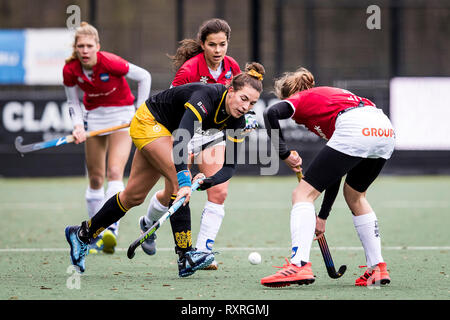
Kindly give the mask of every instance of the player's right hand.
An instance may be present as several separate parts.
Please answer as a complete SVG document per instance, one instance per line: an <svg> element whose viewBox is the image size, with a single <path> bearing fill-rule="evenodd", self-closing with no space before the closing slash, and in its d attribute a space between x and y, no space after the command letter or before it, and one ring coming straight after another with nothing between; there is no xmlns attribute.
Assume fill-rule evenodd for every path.
<svg viewBox="0 0 450 320"><path fill-rule="evenodd" d="M73 129L72 134L74 138L74 143L77 144L84 142L86 139L86 132L84 129L83 125L77 125L74 127L74 131Z"/></svg>
<svg viewBox="0 0 450 320"><path fill-rule="evenodd" d="M324 236L325 230L326 220L322 219L318 217L316 217L316 223L315 232L316 236L315 236L314 240L318 240L320 238Z"/></svg>
<svg viewBox="0 0 450 320"><path fill-rule="evenodd" d="M184 201L183 206L185 206L190 200L191 193L192 191L190 186L186 186L182 187L178 190L176 198L174 201L174 203L178 201L180 199L184 197L186 197L186 199Z"/></svg>
<svg viewBox="0 0 450 320"><path fill-rule="evenodd" d="M296 151L291 151L289 157L283 160L294 172L302 172L301 163L302 165L302 159Z"/></svg>

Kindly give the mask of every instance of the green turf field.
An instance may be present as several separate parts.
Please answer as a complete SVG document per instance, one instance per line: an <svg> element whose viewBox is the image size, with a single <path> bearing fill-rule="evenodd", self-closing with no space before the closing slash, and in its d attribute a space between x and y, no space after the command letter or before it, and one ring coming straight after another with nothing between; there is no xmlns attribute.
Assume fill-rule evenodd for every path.
<svg viewBox="0 0 450 320"><path fill-rule="evenodd" d="M335 280L328 277L317 243L313 244L311 259L317 282L308 286L294 286L277 289L266 288L260 285L259 279L278 270L271 266L281 266L290 253L289 213L291 192L297 182L294 177L236 177L232 179L226 206L226 215L215 245L219 267L219 271L199 271L190 277L179 279L169 222L158 231L158 253L150 258L138 249L134 260L127 259L125 249L139 234L137 219L145 213L149 199L141 206L133 209L121 220L118 250L114 255L89 255L86 260L87 271L78 278L72 272L64 230L66 225L79 223L86 218L84 195L87 180L82 178L20 179L0 179L0 215L1 221L0 244L0 300L108 299L229 300L311 300L358 299L393 300L397 299L448 300L450 296L449 266L450 258L450 177L380 177L369 190L368 197L377 214L382 238L383 254L390 271L392 282L387 287L369 289L354 286L354 280L364 272L357 266L365 264L364 254L341 193L327 224L327 238L336 268L345 263L349 268L342 278ZM196 192L191 201L194 244L206 193ZM260 251L263 261L258 265L250 265L246 258L251 251Z"/></svg>

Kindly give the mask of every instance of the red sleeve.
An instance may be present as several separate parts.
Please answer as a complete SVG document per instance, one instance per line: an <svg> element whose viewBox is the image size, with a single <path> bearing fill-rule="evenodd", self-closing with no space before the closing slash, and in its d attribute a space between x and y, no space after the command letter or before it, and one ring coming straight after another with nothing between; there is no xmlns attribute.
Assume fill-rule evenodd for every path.
<svg viewBox="0 0 450 320"><path fill-rule="evenodd" d="M191 80L191 76L192 72L191 71L187 66L184 65L180 67L180 68L177 72L172 82L172 86L177 86L185 84L192 82Z"/></svg>
<svg viewBox="0 0 450 320"><path fill-rule="evenodd" d="M66 86L71 87L77 85L76 78L73 74L68 64L65 64L63 68L63 84Z"/></svg>
<svg viewBox="0 0 450 320"><path fill-rule="evenodd" d="M119 76L124 76L128 73L129 69L129 62L124 59L114 54L107 52L101 52L102 56L102 62L106 69L112 74L121 77Z"/></svg>

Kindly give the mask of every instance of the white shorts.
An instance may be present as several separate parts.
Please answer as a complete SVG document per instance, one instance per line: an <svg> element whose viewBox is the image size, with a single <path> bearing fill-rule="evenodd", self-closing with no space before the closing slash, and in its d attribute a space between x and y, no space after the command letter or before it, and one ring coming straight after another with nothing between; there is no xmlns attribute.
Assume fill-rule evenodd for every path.
<svg viewBox="0 0 450 320"><path fill-rule="evenodd" d="M331 148L351 156L366 158L380 158L389 159L394 151L395 143L395 135L393 127L390 121L381 109L367 106L367 107L356 108L343 113L337 118L335 126L335 131L327 144Z"/></svg>
<svg viewBox="0 0 450 320"><path fill-rule="evenodd" d="M213 145L214 146L219 146L224 145L226 144L224 140L223 139L224 134L223 132L219 132L212 135L204 135L197 133L196 132L190 141L189 140L188 147L188 152L194 154L194 156L198 156L198 155L202 150L202 146L208 143L217 139L222 139L222 141Z"/></svg>
<svg viewBox="0 0 450 320"><path fill-rule="evenodd" d="M136 110L135 109L134 104L130 106L110 107L100 107L86 112L85 116L85 120L87 124L86 131L91 131L98 130L131 122ZM128 128L124 128L117 131L124 131L128 130ZM111 133L106 133L101 135L107 135Z"/></svg>

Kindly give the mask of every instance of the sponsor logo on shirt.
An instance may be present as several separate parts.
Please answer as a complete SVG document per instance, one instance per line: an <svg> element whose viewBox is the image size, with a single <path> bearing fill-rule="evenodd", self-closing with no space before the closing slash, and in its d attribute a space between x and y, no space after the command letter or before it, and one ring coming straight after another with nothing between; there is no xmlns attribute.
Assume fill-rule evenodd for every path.
<svg viewBox="0 0 450 320"><path fill-rule="evenodd" d="M200 78L200 82L207 84L208 82L208 77L206 76L201 76Z"/></svg>
<svg viewBox="0 0 450 320"><path fill-rule="evenodd" d="M314 126L314 128L316 131L323 139L328 140L326 137L326 136L322 131L320 127L321 126Z"/></svg>
<svg viewBox="0 0 450 320"><path fill-rule="evenodd" d="M110 78L108 73L101 73L100 76L100 80L104 82L110 81L109 80Z"/></svg>
<svg viewBox="0 0 450 320"><path fill-rule="evenodd" d="M113 89L107 92L94 94L95 93L91 93L87 95L90 97L96 97L103 96L107 96L114 92L118 88L114 87Z"/></svg>
<svg viewBox="0 0 450 320"><path fill-rule="evenodd" d="M394 137L395 135L395 133L393 129L389 128L364 128L362 129L362 133L364 136L383 137Z"/></svg>
<svg viewBox="0 0 450 320"><path fill-rule="evenodd" d="M201 109L203 113L207 115L208 114L207 110L204 106L200 100L197 104L197 106Z"/></svg>
<svg viewBox="0 0 450 320"><path fill-rule="evenodd" d="M228 79L230 79L232 76L232 72L230 67L230 70L225 74L225 78Z"/></svg>

